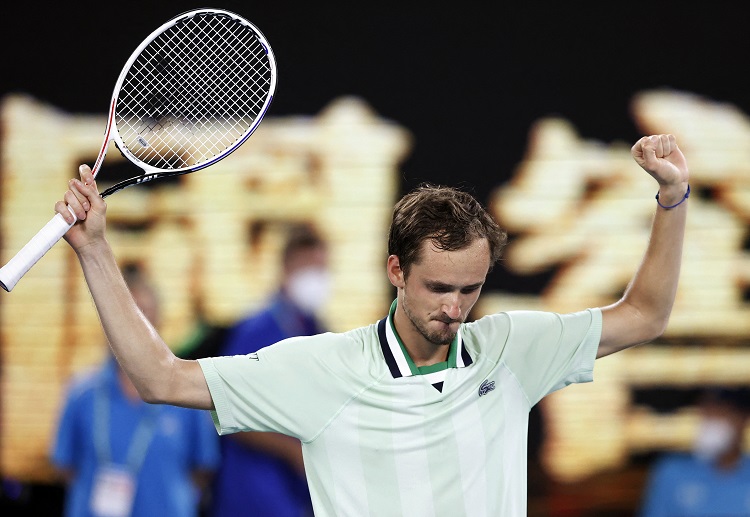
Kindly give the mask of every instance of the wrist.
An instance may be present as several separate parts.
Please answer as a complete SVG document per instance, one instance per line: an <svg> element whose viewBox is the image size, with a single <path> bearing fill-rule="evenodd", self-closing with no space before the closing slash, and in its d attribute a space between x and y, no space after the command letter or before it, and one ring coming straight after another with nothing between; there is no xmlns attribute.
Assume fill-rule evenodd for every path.
<svg viewBox="0 0 750 517"><path fill-rule="evenodd" d="M75 249L75 251L80 261L95 261L112 254L111 248L105 237L90 241Z"/></svg>
<svg viewBox="0 0 750 517"><path fill-rule="evenodd" d="M690 185L686 182L682 183L667 185L661 185L655 197L659 206L665 209L669 209L674 208L687 200L691 192Z"/></svg>

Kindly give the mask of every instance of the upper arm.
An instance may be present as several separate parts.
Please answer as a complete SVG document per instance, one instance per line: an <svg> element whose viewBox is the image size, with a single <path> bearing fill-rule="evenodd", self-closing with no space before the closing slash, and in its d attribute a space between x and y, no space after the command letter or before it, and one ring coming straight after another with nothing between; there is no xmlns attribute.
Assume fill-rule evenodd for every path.
<svg viewBox="0 0 750 517"><path fill-rule="evenodd" d="M197 360L187 360L174 357L169 368L169 382L161 384L165 388L160 392L142 396L148 403L161 403L190 408L206 410L213 410L214 406L211 395L202 370Z"/></svg>
<svg viewBox="0 0 750 517"><path fill-rule="evenodd" d="M597 355L597 359L636 345L648 342L660 336L664 330L663 325L658 321L641 312L633 305L624 300L620 300L619 302L601 309L602 315L602 333Z"/></svg>

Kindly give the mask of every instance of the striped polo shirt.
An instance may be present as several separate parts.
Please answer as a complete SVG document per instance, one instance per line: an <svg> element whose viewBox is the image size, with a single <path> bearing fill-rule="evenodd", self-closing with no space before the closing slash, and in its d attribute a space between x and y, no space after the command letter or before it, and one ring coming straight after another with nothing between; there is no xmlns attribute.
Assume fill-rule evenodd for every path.
<svg viewBox="0 0 750 517"><path fill-rule="evenodd" d="M346 332L291 338L249 355L199 359L216 408L211 414L220 435L247 430L280 432L300 439L316 516L436 516L509 517L526 515L526 476L528 412L542 397L573 382L590 382L601 332L601 311L591 309L570 314L518 310L492 315L461 325L445 363L425 368L416 367L400 341L392 323L392 313L381 322Z"/></svg>

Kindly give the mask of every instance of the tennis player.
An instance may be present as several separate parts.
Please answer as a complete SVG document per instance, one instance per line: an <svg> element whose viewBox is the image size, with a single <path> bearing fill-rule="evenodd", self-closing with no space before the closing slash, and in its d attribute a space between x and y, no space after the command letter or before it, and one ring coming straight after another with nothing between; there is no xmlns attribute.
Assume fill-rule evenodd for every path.
<svg viewBox="0 0 750 517"><path fill-rule="evenodd" d="M385 318L375 324L346 332L288 339L249 355L186 361L176 357L136 306L124 282L105 233L106 208L88 167L83 166L55 210L72 223L66 204L71 206L80 221L64 236L78 256L112 350L145 401L210 410L219 434L250 430L281 432L300 439L315 513L322 516L526 516L526 442L529 410L544 396L571 383L591 381L595 359L656 338L665 331L677 289L689 193L687 163L673 135L644 136L631 148L635 161L656 180L657 197L651 235L642 262L622 298L612 305L566 314L526 311L503 312L465 323L490 269L500 255L507 236L473 197L452 188L422 187L407 195L394 208L386 270L398 293Z"/></svg>

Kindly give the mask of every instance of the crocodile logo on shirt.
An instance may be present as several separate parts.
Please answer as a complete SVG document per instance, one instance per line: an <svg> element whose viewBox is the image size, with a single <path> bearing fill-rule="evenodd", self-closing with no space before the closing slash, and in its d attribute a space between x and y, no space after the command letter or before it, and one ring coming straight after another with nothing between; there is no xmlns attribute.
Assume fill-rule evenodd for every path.
<svg viewBox="0 0 750 517"><path fill-rule="evenodd" d="M487 394L493 390L495 389L495 382L487 379L481 384L479 388L478 393L480 397Z"/></svg>

